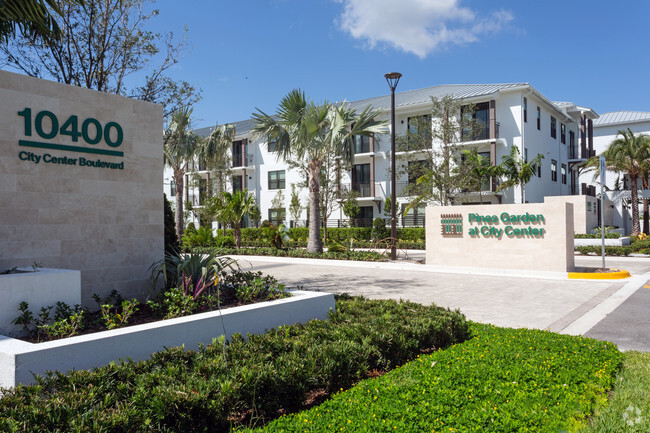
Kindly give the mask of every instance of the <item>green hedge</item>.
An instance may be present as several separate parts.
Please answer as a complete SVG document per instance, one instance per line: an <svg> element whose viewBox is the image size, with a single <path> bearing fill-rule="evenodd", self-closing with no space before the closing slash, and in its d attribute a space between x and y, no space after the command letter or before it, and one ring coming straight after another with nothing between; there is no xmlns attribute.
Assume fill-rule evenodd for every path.
<svg viewBox="0 0 650 433"><path fill-rule="evenodd" d="M204 249L204 251L213 251L220 255L247 255L264 256L287 257L310 258L341 260L374 261L384 261L388 259L384 254L374 251L353 251L335 252L325 251L322 253L312 253L302 249L278 249L270 247L249 247L237 249L233 248Z"/></svg>
<svg viewBox="0 0 650 433"><path fill-rule="evenodd" d="M578 233L574 234L574 239L600 239L603 237L599 234L577 234ZM618 233L606 233L605 236L606 239L617 239L621 237L622 236Z"/></svg>
<svg viewBox="0 0 650 433"><path fill-rule="evenodd" d="M377 371L387 371L414 358L423 351L432 351L462 342L469 337L469 327L461 313L408 302L355 299L338 299L336 313L331 313L329 321L311 321L304 325L283 326L258 336L234 337L224 348L219 344L212 344L195 351L173 348L154 354L150 360L142 362L122 362L89 371L76 371L66 375L58 373L38 380L38 386L22 386L0 392L0 431L17 432L178 432L229 431L233 427L268 421L281 413L299 410L311 395L326 394L346 388Z"/></svg>
<svg viewBox="0 0 650 433"><path fill-rule="evenodd" d="M284 432L317 432L352 431L375 432L552 432L577 431L595 411L607 401L607 391L613 387L615 374L620 366L622 355L612 343L536 330L498 328L487 325L473 325L476 335L470 340L445 350L423 356L374 380L362 382L353 388L339 393L321 405L304 412L281 418L255 431Z"/></svg>

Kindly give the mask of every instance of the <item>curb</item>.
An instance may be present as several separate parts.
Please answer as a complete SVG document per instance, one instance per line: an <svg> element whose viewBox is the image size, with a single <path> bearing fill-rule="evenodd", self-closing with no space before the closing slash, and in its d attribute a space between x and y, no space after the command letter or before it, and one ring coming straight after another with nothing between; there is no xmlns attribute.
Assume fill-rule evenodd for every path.
<svg viewBox="0 0 650 433"><path fill-rule="evenodd" d="M608 280L623 279L631 277L631 275L628 271L624 270L616 270L616 272L604 273L590 273L568 272L568 279L585 279Z"/></svg>

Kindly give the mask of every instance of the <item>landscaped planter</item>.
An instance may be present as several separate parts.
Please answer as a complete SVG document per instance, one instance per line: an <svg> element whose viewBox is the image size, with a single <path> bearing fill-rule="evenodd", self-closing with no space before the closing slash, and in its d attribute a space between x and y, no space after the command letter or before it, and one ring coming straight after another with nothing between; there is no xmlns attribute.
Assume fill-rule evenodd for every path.
<svg viewBox="0 0 650 433"><path fill-rule="evenodd" d="M20 315L18 308L20 302L25 301L29 303L30 310L38 314L41 308L55 305L58 300L70 305L81 304L81 282L80 271L59 269L39 268L35 271L31 268L19 268L19 273L0 275L0 335L16 336L20 334L21 327L10 322Z"/></svg>
<svg viewBox="0 0 650 433"><path fill-rule="evenodd" d="M145 360L152 354L165 348L184 345L185 349L196 349L201 344L210 344L214 338L224 335L228 338L234 333L247 334L258 334L275 327L297 323L304 323L313 319L327 319L329 310L336 308L333 294L320 292L292 291L292 297L231 308L221 311L215 311L124 328L106 331L36 344L0 335L0 387L12 387L19 383L29 384L34 382L33 375L58 370L63 372L98 367L120 359L130 358L136 361Z"/></svg>
<svg viewBox="0 0 650 433"><path fill-rule="evenodd" d="M576 238L574 241L574 247L587 246L602 246L602 239L598 238L599 239L580 239ZM630 237L622 237L615 239L605 239L605 246L625 246L630 245Z"/></svg>

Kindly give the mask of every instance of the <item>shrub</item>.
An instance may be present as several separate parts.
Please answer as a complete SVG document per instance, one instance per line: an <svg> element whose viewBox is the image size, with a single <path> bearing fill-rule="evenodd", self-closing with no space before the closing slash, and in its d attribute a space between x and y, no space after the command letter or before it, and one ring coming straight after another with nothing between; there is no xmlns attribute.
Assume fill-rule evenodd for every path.
<svg viewBox="0 0 650 433"><path fill-rule="evenodd" d="M220 237L216 237L213 242L212 246L216 247L217 248L235 248L235 242L233 237L231 236L222 237L224 236Z"/></svg>
<svg viewBox="0 0 650 433"><path fill-rule="evenodd" d="M385 219L377 217L373 221L373 225L371 235L371 240L375 241L389 237L390 233L386 226Z"/></svg>
<svg viewBox="0 0 650 433"><path fill-rule="evenodd" d="M609 256L626 256L633 252L634 252L630 246L605 246L605 254ZM589 255L600 255L602 252L602 246L579 246L574 249L582 254Z"/></svg>
<svg viewBox="0 0 650 433"><path fill-rule="evenodd" d="M397 236L399 240L414 242L421 241L425 241L426 237L426 229L423 227L405 227L398 230Z"/></svg>
<svg viewBox="0 0 650 433"><path fill-rule="evenodd" d="M373 370L386 371L413 359L423 351L432 351L462 342L469 337L468 325L461 313L408 302L355 299L338 299L336 312L332 312L329 321L314 320L303 325L282 326L261 335L233 336L224 348L217 340L197 351L185 351L181 348L171 348L152 355L150 360L142 362L123 361L89 371L73 371L68 374L52 373L47 378L38 378L37 386L21 386L2 392L0 403L0 431L100 431L104 432L159 431L227 431L251 420L264 422L277 417L278 413L297 410L312 395L334 392L369 376Z"/></svg>
<svg viewBox="0 0 650 433"><path fill-rule="evenodd" d="M188 230L185 231L182 237L182 242L184 250L189 250L195 247L206 247L214 245L214 237L213 232L211 227L205 226L201 226L197 229L192 231Z"/></svg>
<svg viewBox="0 0 650 433"><path fill-rule="evenodd" d="M545 432L578 431L597 408L607 401L607 391L613 387L615 375L621 363L621 354L612 343L536 330L498 328L487 325L473 325L475 336L470 340L445 350L419 356L416 360L371 381L364 381L348 391L343 391L316 408L279 419L256 431L288 432L299 431L321 432L346 431L388 431L411 432L421 431L452 432Z"/></svg>
<svg viewBox="0 0 650 433"><path fill-rule="evenodd" d="M573 235L575 239L600 239L602 238L601 234L594 234L596 233L588 234L579 234L577 233ZM618 233L606 233L605 236L606 239L616 239L620 238L620 234Z"/></svg>

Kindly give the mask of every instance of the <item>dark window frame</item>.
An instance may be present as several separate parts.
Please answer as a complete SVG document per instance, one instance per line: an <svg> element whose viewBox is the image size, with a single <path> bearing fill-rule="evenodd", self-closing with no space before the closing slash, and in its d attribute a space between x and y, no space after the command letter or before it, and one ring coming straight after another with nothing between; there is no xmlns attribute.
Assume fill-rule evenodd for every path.
<svg viewBox="0 0 650 433"><path fill-rule="evenodd" d="M541 162L537 164L537 174L538 178L542 178L542 171ZM539 153L538 156L540 155Z"/></svg>
<svg viewBox="0 0 650 433"><path fill-rule="evenodd" d="M537 107L537 129L540 130L541 130L541 109L538 105Z"/></svg>
<svg viewBox="0 0 650 433"><path fill-rule="evenodd" d="M557 182L557 161L552 159L551 162L551 179L553 182Z"/></svg>
<svg viewBox="0 0 650 433"><path fill-rule="evenodd" d="M562 184L566 185L567 183L567 165L563 163L561 165L561 178Z"/></svg>
<svg viewBox="0 0 650 433"><path fill-rule="evenodd" d="M269 137L268 139L267 137L267 148L268 152L276 152L277 140L278 139L273 140Z"/></svg>
<svg viewBox="0 0 650 433"><path fill-rule="evenodd" d="M527 98L525 97L523 97L523 108L524 122L527 123Z"/></svg>
<svg viewBox="0 0 650 433"><path fill-rule="evenodd" d="M425 144L427 149L431 148L433 144L432 127L433 127L432 120L432 116L429 114L424 114L422 115L412 116L407 118L407 139L410 140L414 135L420 137L419 141L420 141L419 145ZM424 132L420 132L418 126L420 125L429 125L428 131Z"/></svg>
<svg viewBox="0 0 650 433"><path fill-rule="evenodd" d="M283 223L286 219L286 208L269 208L267 212L269 222L277 227L278 225Z"/></svg>
<svg viewBox="0 0 650 433"><path fill-rule="evenodd" d="M558 138L557 137L557 120L554 116L550 116L550 136L554 139Z"/></svg>
<svg viewBox="0 0 650 433"><path fill-rule="evenodd" d="M560 126L560 136L561 142L562 144L566 144L566 125L563 123L561 123Z"/></svg>
<svg viewBox="0 0 650 433"><path fill-rule="evenodd" d="M278 170L274 171L268 171L268 189L271 190L285 189L286 185L286 174L285 170ZM281 173L282 174L282 178L278 175Z"/></svg>

